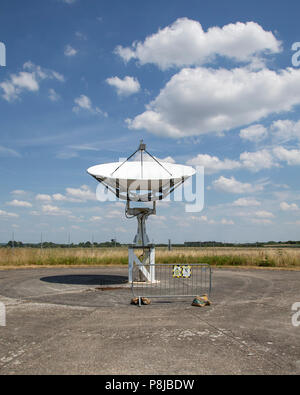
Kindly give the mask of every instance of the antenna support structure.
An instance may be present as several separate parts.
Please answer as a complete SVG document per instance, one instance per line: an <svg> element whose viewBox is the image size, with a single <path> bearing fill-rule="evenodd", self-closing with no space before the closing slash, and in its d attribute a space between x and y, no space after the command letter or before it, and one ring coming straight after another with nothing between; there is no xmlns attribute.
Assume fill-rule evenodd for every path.
<svg viewBox="0 0 300 395"><path fill-rule="evenodd" d="M146 280L147 282L154 283L156 282L155 277L155 246L151 243L146 231L146 221L150 215L156 215L156 201L152 201L152 208L144 207L130 207L130 200L127 200L125 212L126 218L132 218L136 217L138 222L137 233L134 238L133 244L128 247L128 280L131 284L134 280L141 281ZM138 150L141 154L141 174L143 177L143 154L146 149L146 143L145 145L141 139ZM133 279L133 270L135 263L139 269L139 279ZM143 253L138 257L135 253L136 249L143 249ZM146 269L145 265L149 265L150 271Z"/></svg>
<svg viewBox="0 0 300 395"><path fill-rule="evenodd" d="M155 283L155 246L151 244L146 231L146 221L150 215L156 215L156 201L162 200L169 195L189 178L195 174L195 170L191 167L161 161L148 152L146 145L142 139L137 149L124 161L97 165L89 168L87 172L105 187L107 191L115 194L117 198L126 202L125 214L126 218L137 218L137 233L131 245L129 245L128 258L129 273L128 278L130 283L137 281L133 277L134 267L138 268L138 281L142 281L150 283ZM150 156L150 161L145 159L145 155ZM142 254L137 256L138 250L142 250ZM147 207L141 205L147 202ZM152 207L148 207L149 203L152 203ZM134 208L131 204L136 203ZM131 162L130 158L135 158Z"/></svg>

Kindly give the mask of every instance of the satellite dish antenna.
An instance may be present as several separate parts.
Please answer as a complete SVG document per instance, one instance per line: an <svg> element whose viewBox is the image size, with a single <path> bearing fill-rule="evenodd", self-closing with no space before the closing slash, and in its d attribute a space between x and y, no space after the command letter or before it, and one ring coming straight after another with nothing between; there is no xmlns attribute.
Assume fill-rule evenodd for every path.
<svg viewBox="0 0 300 395"><path fill-rule="evenodd" d="M125 212L126 218L132 218L136 217L138 221L138 226L137 233L133 241L133 245L129 247L129 281L132 282L132 272L133 264L137 263L140 269L148 281L155 282L155 277L154 266L149 273L143 265L150 262L150 265L154 265L154 258L155 250L153 244L151 244L146 232L146 221L149 216L156 214L156 202L165 198L197 172L192 167L160 161L147 151L145 144L142 139L137 150L124 161L98 165L89 168L87 172L102 184L118 198L127 202ZM152 202L152 208L146 207L131 207L130 202ZM143 262L139 260L132 251L137 248L143 248ZM136 160L130 161L133 157Z"/></svg>

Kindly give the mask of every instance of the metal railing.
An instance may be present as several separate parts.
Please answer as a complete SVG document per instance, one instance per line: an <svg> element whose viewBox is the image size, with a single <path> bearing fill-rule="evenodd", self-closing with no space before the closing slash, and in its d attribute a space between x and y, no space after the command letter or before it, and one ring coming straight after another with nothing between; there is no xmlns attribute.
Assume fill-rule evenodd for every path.
<svg viewBox="0 0 300 395"><path fill-rule="evenodd" d="M180 298L193 297L205 294L210 295L212 287L212 272L211 267L207 264L165 264L143 265L143 271L140 265L134 264L132 270L132 280L131 284L133 296L140 299L144 297L151 298ZM145 268L149 273L153 273L151 281L146 281L148 280L142 275Z"/></svg>

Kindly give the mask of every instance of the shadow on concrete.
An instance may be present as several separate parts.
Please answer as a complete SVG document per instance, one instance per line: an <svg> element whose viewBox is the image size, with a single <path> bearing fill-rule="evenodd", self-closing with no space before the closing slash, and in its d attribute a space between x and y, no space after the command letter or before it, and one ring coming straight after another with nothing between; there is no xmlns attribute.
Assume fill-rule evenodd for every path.
<svg viewBox="0 0 300 395"><path fill-rule="evenodd" d="M60 275L56 276L52 276L40 278L40 280L45 282L52 283L60 284L81 285L106 285L123 284L127 282L128 280L127 276L109 275Z"/></svg>

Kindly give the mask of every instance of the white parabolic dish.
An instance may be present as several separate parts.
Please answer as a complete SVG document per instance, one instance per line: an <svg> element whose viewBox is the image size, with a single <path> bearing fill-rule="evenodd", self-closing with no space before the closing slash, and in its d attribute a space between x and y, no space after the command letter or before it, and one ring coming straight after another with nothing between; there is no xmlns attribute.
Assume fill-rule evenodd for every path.
<svg viewBox="0 0 300 395"><path fill-rule="evenodd" d="M89 168L87 172L105 186L119 198L124 200L141 201L150 201L161 200L164 198L185 181L196 173L195 169L189 166L174 164L166 162L139 161L118 162L98 165Z"/></svg>

